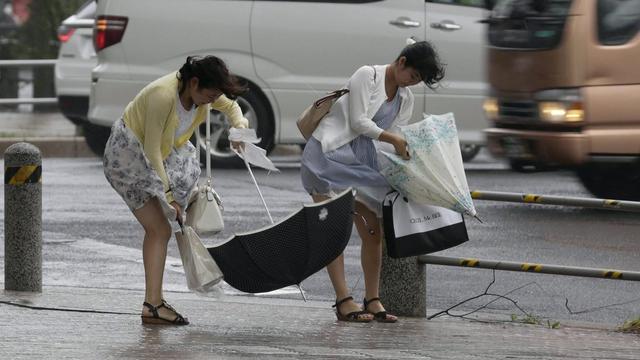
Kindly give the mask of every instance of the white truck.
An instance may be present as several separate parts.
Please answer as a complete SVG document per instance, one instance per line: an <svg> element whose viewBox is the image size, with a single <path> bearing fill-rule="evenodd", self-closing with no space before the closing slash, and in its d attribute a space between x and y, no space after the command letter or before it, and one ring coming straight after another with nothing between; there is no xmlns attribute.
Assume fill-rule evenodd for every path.
<svg viewBox="0 0 640 360"><path fill-rule="evenodd" d="M92 72L92 84L88 117L91 123L107 127L120 117L129 101L149 82L180 67L188 55L212 54L224 59L235 74L248 82L251 91L237 100L245 115L262 140L259 145L269 150L276 144L305 143L294 123L298 116L313 100L328 91L340 88L358 67L365 64L383 64L393 62L409 38L429 40L436 46L446 67L446 76L442 87L434 93L421 84L411 89L415 95L414 119L422 118L422 113L455 113L465 159L473 158L484 141L482 131L488 125L484 117L482 104L486 89L485 72L485 28L479 21L487 15L482 0L359 0L333 1L305 0L301 1L199 0L98 0L94 38L99 63ZM213 147L210 154L216 166L232 165L235 161L226 138L228 126L222 114L212 114Z"/></svg>

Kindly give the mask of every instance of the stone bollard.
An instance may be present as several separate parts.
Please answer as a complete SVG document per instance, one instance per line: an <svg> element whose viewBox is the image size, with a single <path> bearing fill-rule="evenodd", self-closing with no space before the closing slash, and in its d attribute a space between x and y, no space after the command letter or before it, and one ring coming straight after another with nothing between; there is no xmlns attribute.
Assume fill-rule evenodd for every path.
<svg viewBox="0 0 640 360"><path fill-rule="evenodd" d="M42 291L42 188L41 179L42 167L41 154L38 148L33 145L24 142L11 145L5 152L4 156L5 168L5 202L4 207L5 219L5 290L38 292Z"/></svg>
<svg viewBox="0 0 640 360"><path fill-rule="evenodd" d="M389 257L386 250L386 246L383 242L383 249L381 273L380 288L380 296L386 310L395 315L413 317L426 317L426 266L418 262L417 257L411 257L398 259Z"/></svg>

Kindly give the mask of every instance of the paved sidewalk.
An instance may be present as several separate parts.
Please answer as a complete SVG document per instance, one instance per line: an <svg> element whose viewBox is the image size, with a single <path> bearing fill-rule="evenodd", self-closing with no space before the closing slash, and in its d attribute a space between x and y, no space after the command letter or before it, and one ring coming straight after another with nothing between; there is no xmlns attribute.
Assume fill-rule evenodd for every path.
<svg viewBox="0 0 640 360"><path fill-rule="evenodd" d="M15 112L0 112L0 151L3 155L5 151L10 145L19 142L28 142L38 147L42 154L43 158L54 157L96 157L88 147L83 136L78 136L78 130L76 126L59 112L47 113Z"/></svg>
<svg viewBox="0 0 640 360"><path fill-rule="evenodd" d="M185 327L174 327L141 325L138 314L143 293L136 290L113 290L72 287L45 287L42 294L7 292L0 293L0 338L0 359L203 359L220 358L358 359L367 358L394 359L637 359L640 348L639 335L624 334L601 328L566 325L559 329L512 323L490 324L452 318L438 318L434 320L403 318L396 324L354 324L337 322L328 303L226 295L218 299L201 298L189 293L172 292L165 295L172 304L190 318L192 324ZM63 311L59 309L111 311L121 314ZM7 303L48 308L40 311Z"/></svg>

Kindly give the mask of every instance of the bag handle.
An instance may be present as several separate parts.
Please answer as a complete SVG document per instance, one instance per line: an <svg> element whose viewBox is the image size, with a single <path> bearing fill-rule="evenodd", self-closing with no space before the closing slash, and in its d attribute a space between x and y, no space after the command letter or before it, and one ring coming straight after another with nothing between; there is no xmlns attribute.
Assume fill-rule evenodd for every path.
<svg viewBox="0 0 640 360"><path fill-rule="evenodd" d="M391 200L390 198L389 200L389 204L392 205L393 205L400 195L401 195L400 192L394 189L391 189L385 196L384 201L387 201L387 197L391 194L395 193L395 197Z"/></svg>
<svg viewBox="0 0 640 360"><path fill-rule="evenodd" d="M348 93L349 93L349 89L340 89L331 92L327 95L319 99L314 102L314 107L318 108L324 103L327 101L334 100L332 99L337 99ZM373 65L369 65L373 70L374 71L374 75L373 79L375 84L377 76L377 72L374 66Z"/></svg>
<svg viewBox="0 0 640 360"><path fill-rule="evenodd" d="M206 138L205 136L206 152L205 157L207 184L211 187L212 178L211 169L211 163L210 148L211 144L210 123L211 109L210 104L208 104L205 118L206 120Z"/></svg>
<svg viewBox="0 0 640 360"><path fill-rule="evenodd" d="M319 108L324 102L339 98L350 91L347 89L340 89L331 92L327 95L321 98L314 102L314 107Z"/></svg>
<svg viewBox="0 0 640 360"><path fill-rule="evenodd" d="M211 108L209 103L205 118L206 120L206 135L205 139L206 147L206 153L205 157L207 184L210 191L207 192L207 201L216 201L222 212L224 209L221 198L215 190L212 185L211 157L210 155L211 141L210 116Z"/></svg>

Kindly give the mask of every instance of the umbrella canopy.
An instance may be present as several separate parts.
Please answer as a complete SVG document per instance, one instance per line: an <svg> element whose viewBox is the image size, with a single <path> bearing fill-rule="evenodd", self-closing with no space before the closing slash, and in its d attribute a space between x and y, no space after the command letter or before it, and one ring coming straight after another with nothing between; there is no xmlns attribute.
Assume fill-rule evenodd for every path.
<svg viewBox="0 0 640 360"><path fill-rule="evenodd" d="M256 231L236 235L222 245L207 248L220 268L227 283L238 290L251 293L267 292L292 285L299 285L303 280L325 267L342 253L348 243L351 234L354 208L354 196L352 190L348 189L336 197L320 203L305 205L302 209L277 223Z"/></svg>
<svg viewBox="0 0 640 360"><path fill-rule="evenodd" d="M391 186L412 201L439 206L472 216L476 216L476 211L471 198L464 169L453 113L449 113L441 115L427 115L424 120L400 128L407 142L411 160L404 160L396 155L383 151L380 163L381 171Z"/></svg>

